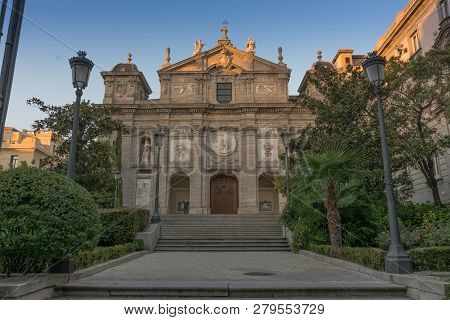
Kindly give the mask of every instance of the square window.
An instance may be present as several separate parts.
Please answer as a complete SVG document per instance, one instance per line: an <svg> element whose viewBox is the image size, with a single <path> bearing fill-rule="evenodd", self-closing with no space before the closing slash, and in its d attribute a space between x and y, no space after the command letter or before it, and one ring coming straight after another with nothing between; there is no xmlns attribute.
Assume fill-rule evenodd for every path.
<svg viewBox="0 0 450 320"><path fill-rule="evenodd" d="M230 83L217 83L217 101L220 103L228 103L232 101L232 84Z"/></svg>

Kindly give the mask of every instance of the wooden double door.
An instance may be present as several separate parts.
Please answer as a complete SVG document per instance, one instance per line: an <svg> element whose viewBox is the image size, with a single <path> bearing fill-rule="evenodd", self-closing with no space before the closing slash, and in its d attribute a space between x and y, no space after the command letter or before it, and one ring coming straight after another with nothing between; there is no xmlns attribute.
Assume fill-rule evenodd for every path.
<svg viewBox="0 0 450 320"><path fill-rule="evenodd" d="M236 214L238 207L238 183L236 178L232 176L224 175L219 175L214 177L211 181L211 214Z"/></svg>

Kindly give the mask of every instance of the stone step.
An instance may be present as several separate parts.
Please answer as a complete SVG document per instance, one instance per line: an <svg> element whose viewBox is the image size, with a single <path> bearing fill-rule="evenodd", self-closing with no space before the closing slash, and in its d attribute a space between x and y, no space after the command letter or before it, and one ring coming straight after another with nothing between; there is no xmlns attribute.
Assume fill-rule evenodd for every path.
<svg viewBox="0 0 450 320"><path fill-rule="evenodd" d="M250 298L320 299L406 299L406 287L388 283L365 283L343 282L335 283L328 281L292 281L288 283L275 281L265 282L203 282L199 283L193 282L142 282L118 283L111 284L103 283L93 283L89 284L73 283L55 287L56 299L129 299L156 298L160 299L169 298L212 298L221 299L228 298L233 299Z"/></svg>
<svg viewBox="0 0 450 320"><path fill-rule="evenodd" d="M224 248L231 247L243 247L241 248L248 247L289 247L289 243L281 241L274 243L259 243L249 242L251 243L245 242L239 243L217 242L209 242L197 243L189 241L182 243L176 243L169 241L164 242L158 242L158 248L169 247L188 247L195 248L206 247L220 247Z"/></svg>
<svg viewBox="0 0 450 320"><path fill-rule="evenodd" d="M163 235L159 238L161 239L184 240L182 241L189 240L197 240L201 239L208 240L228 240L247 241L251 241L256 239L259 240L278 240L283 237L278 235L274 236L257 236L235 235L206 235L208 236L200 235Z"/></svg>
<svg viewBox="0 0 450 320"><path fill-rule="evenodd" d="M266 234L282 234L282 230L265 230L261 231L253 230L219 230L221 229L213 230L189 229L190 230L181 230L163 229L161 232L164 234L174 233L177 234L185 233L188 234L214 234L218 233L225 234L229 233L230 234L257 234L261 235Z"/></svg>
<svg viewBox="0 0 450 320"><path fill-rule="evenodd" d="M157 246L154 250L159 252L164 251L202 251L213 252L222 251L226 252L241 251L278 251L276 252L283 251L291 251L289 246L278 246L274 247L260 246L231 246L227 247L217 246L162 246L164 247Z"/></svg>
<svg viewBox="0 0 450 320"><path fill-rule="evenodd" d="M164 215L162 219L161 237L156 246L155 251L290 251L290 247L286 239L283 234L278 215Z"/></svg>
<svg viewBox="0 0 450 320"><path fill-rule="evenodd" d="M162 244L167 242L174 243L184 243L188 241L191 243L240 243L244 240L245 240L245 243L261 243L265 244L272 243L281 243L279 242L287 243L287 240L284 238L262 239L256 238L256 239L207 239L199 238L195 239L189 238L176 239L168 238L161 238L158 243Z"/></svg>

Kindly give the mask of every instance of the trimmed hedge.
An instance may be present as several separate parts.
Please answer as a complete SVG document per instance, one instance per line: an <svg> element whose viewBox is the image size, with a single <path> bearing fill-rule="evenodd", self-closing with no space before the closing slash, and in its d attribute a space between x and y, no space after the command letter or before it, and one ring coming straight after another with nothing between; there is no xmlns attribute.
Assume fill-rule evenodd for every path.
<svg viewBox="0 0 450 320"><path fill-rule="evenodd" d="M450 246L444 246L442 247L429 247L413 249L409 251L413 265L413 271L450 271ZM378 270L384 271L384 261L387 252L378 248L362 247L343 247L340 252L337 258L369 267ZM330 245L311 245L309 250L316 253L330 256L331 250Z"/></svg>
<svg viewBox="0 0 450 320"><path fill-rule="evenodd" d="M129 243L133 242L137 233L143 231L148 222L149 214L148 210L143 209L123 208L116 209L101 209L99 210L102 226L103 224L103 232L100 238L99 245L105 247Z"/></svg>
<svg viewBox="0 0 450 320"><path fill-rule="evenodd" d="M44 271L52 262L69 253L91 249L97 245L101 232L100 219L95 202L87 190L67 177L51 171L23 166L18 168L0 172L0 273L6 273L7 277L11 273L36 273Z"/></svg>
<svg viewBox="0 0 450 320"><path fill-rule="evenodd" d="M98 264L121 257L134 252L143 250L143 244L142 239L134 242L121 245L117 245L109 247L97 247L91 250L82 251L77 253L74 257L75 269L77 270L89 267Z"/></svg>
<svg viewBox="0 0 450 320"><path fill-rule="evenodd" d="M369 267L378 270L384 270L384 262L386 251L377 248L365 247L344 247L340 250L338 258L347 261L355 263ZM310 250L317 253L325 255L330 256L331 252L331 249L329 245L311 245Z"/></svg>
<svg viewBox="0 0 450 320"><path fill-rule="evenodd" d="M411 257L413 262L413 266L415 271L425 271L429 270L438 271L450 271L450 246L444 246L442 247L434 247L418 248L410 250Z"/></svg>

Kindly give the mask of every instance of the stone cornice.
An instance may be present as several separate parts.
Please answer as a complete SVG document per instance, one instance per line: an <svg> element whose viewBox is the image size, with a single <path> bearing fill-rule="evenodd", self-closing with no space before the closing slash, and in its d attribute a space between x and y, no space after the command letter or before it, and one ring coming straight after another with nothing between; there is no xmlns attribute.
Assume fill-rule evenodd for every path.
<svg viewBox="0 0 450 320"><path fill-rule="evenodd" d="M409 1L406 5L397 15L392 24L382 37L380 37L375 46L375 49L379 54L384 55L387 47L392 43L410 22L420 14L426 13L431 7L436 6L436 2L433 0L417 0L413 1Z"/></svg>
<svg viewBox="0 0 450 320"><path fill-rule="evenodd" d="M227 107L212 105L166 105L118 105L114 105L118 108L118 112L124 114L191 114L195 113L206 114L231 114L254 113L291 113L308 112L307 108L291 103L283 103L279 104L274 103L270 104L242 104L228 105ZM107 107L111 105L103 104L98 104L98 106Z"/></svg>

